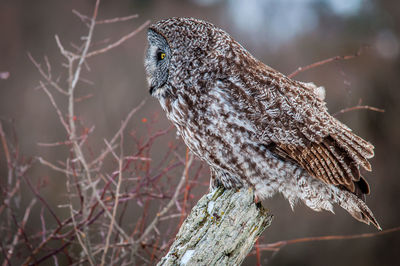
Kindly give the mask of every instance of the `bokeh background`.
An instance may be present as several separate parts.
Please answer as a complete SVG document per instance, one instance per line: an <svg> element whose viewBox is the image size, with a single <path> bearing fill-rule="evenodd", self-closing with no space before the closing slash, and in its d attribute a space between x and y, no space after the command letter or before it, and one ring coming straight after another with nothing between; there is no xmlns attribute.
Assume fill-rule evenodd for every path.
<svg viewBox="0 0 400 266"><path fill-rule="evenodd" d="M361 103L384 109L385 113L362 110L342 114L337 117L347 124L357 133L375 145L376 156L372 160L373 172L364 173L372 188L372 193L366 200L384 230L400 225L400 118L400 2L391 0L382 1L366 0L249 0L175 0L171 1L155 0L121 0L117 1L103 1L100 6L99 19L137 14L141 17L130 22L98 27L95 32L95 40L99 41L105 38L115 40L147 20L155 21L172 16L189 16L207 20L226 30L257 58L287 75L298 67L334 56L354 54L362 48L361 56L351 60L334 62L299 74L296 79L307 82L311 81L326 88L328 109L332 113ZM40 156L56 160L67 156L65 152L38 146L37 142L53 142L65 139L65 134L52 107L43 91L38 89L39 74L27 56L28 51L35 58L43 62L43 55L48 57L55 73L61 72L63 59L60 55L54 39L56 33L67 46L72 41L78 42L86 30L78 18L72 14L72 8L88 15L92 12L94 1L73 0L69 1L55 0L24 1L20 0L0 0L0 72L10 72L9 79L0 79L0 120L13 121L21 151L27 156ZM142 118L156 117L158 129L170 126L157 102L149 97L144 75L143 58L146 45L145 30L119 47L103 55L89 60L90 72L86 69L83 76L92 81L95 85L85 85L82 94L93 93L93 97L78 107L77 113L85 123L96 126L93 136L101 143L103 138L110 138L128 111L145 98L149 98L145 107L130 124L130 129L139 132L143 126L140 122ZM400 265L400 232L390 234L366 239L344 240L304 243L287 246L277 253L262 252L262 264L277 265ZM337 208L335 216L329 213L315 213L300 203L292 213L287 201L280 195L263 203L275 216L272 226L263 234L261 243L311 236L353 234L376 231L372 228L357 222L343 210ZM59 196L66 192L59 185L60 177L50 170L36 164L29 172L31 177L46 175L50 178L44 192L55 206L62 201ZM5 182L6 164L3 150L0 154L0 184ZM246 265L254 265L255 261L253 257L246 260ZM23 197L27 202L33 195L28 193ZM207 192L204 185L199 193ZM12 131L8 125L5 130Z"/></svg>

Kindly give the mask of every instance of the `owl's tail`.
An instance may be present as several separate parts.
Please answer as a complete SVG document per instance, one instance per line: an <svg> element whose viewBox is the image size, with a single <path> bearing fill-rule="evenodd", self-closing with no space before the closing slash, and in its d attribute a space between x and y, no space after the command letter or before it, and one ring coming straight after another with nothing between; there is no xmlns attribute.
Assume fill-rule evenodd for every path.
<svg viewBox="0 0 400 266"><path fill-rule="evenodd" d="M368 207L363 200L365 200L365 194L369 194L369 186L367 182L359 173L359 166L361 166L368 171L371 171L371 166L368 160L374 156L374 146L352 132L350 128L337 120L337 133L332 135L332 136L342 149L343 148L346 152L344 158L349 157L354 161L344 166L345 170L352 171L346 168L346 166L351 168L355 162L356 168L356 174L353 180L356 189L351 193L348 189L336 188L340 191L336 199L336 203L347 211L356 219L367 224L372 223L377 229L381 230L381 229L372 212Z"/></svg>
<svg viewBox="0 0 400 266"><path fill-rule="evenodd" d="M333 208L333 204L337 204L344 209L358 221L368 224L372 223L378 230L382 230L372 212L363 200L356 195L350 192L344 187L342 188L331 184L327 184L320 180L314 178L304 171L301 171L297 176L295 180L296 184L292 184L297 187L295 190L293 186L281 186L280 192L288 199L292 209L297 199L301 199L307 206L316 211L326 210L334 213Z"/></svg>
<svg viewBox="0 0 400 266"><path fill-rule="evenodd" d="M355 219L361 222L368 224L372 223L378 230L382 230L379 224L375 218L372 212L366 204L366 203L354 194L346 190L341 190L341 189L336 198L336 203L341 207L351 214ZM339 189L336 186L335 189Z"/></svg>

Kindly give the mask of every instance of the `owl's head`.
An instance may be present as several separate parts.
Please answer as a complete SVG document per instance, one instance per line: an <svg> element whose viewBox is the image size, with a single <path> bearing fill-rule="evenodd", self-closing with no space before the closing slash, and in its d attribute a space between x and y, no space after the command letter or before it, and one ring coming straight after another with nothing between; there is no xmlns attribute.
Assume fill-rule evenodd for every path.
<svg viewBox="0 0 400 266"><path fill-rule="evenodd" d="M150 26L148 30L148 47L145 59L145 65L150 94L157 97L163 97L171 95L180 90L196 89L200 83L204 87L204 82L208 82L221 72L221 58L227 58L228 50L232 48L232 42L234 42L227 33L207 22L192 18L172 18L160 21Z"/></svg>
<svg viewBox="0 0 400 266"><path fill-rule="evenodd" d="M150 94L160 94L162 88L165 87L168 80L171 57L172 56L170 47L166 39L161 35L152 29L150 28L148 31L148 41L149 45L147 49L145 60L145 66L147 75L147 79L150 90Z"/></svg>

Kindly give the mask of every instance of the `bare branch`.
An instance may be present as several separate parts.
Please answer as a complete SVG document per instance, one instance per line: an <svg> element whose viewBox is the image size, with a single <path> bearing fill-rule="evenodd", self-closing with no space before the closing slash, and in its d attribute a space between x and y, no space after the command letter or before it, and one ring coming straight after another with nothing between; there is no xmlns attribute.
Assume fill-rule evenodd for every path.
<svg viewBox="0 0 400 266"><path fill-rule="evenodd" d="M89 94L88 94L84 96L77 98L74 99L75 103L81 102L88 99L92 98L92 97L95 95L91 93Z"/></svg>
<svg viewBox="0 0 400 266"><path fill-rule="evenodd" d="M100 0L97 0L95 6L92 18L91 19L91 24L90 24L88 36L87 35L86 40L84 48L79 58L80 58L78 63L76 67L75 73L69 88L70 94L72 94L75 87L79 79L80 74L81 70L81 67L88 53L89 48L92 40L93 32L95 27L99 4L100 4Z"/></svg>
<svg viewBox="0 0 400 266"><path fill-rule="evenodd" d="M73 146L75 155L83 167L89 186L92 190L92 194L97 201L104 210L107 216L112 220L112 215L97 192L96 184L91 177L90 168L86 161L85 157L76 139L76 127L74 119L74 90L80 75L82 65L85 60L92 38L95 25L95 21L98 13L99 0L97 0L91 20L88 36L87 36L83 51L79 57L79 61L74 72L72 70L73 66L71 60L69 66L70 80L69 91L69 100L68 107L70 131L70 138L73 142ZM116 224L114 226L120 234L124 236L127 242L129 240L129 236Z"/></svg>
<svg viewBox="0 0 400 266"><path fill-rule="evenodd" d="M70 128L64 119L62 113L57 104L53 96L49 91L43 82L40 81L40 84L42 88L48 96L52 104L56 111L60 121L64 127L66 129L67 133L71 133Z"/></svg>
<svg viewBox="0 0 400 266"><path fill-rule="evenodd" d="M12 242L9 249L8 249L6 253L7 255L2 265L5 266L10 264L6 263L9 262L12 256L13 254L14 256L14 250L24 230L25 226L28 221L32 208L36 203L36 199L32 199L32 200L28 206L25 210L25 211L21 224L19 225L19 229L17 234L15 234Z"/></svg>
<svg viewBox="0 0 400 266"><path fill-rule="evenodd" d="M293 78L294 77L300 73L325 64L335 61L343 60L347 60L352 59L361 55L363 50L365 49L365 47L361 47L354 55L338 56L333 57L323 60L301 67L298 67L295 71L288 75L289 78Z"/></svg>
<svg viewBox="0 0 400 266"><path fill-rule="evenodd" d="M90 25L91 24L87 23L91 21L91 18L85 15L84 15L78 11L74 9L72 11L73 15L74 14L79 18L80 18L82 22L86 24L87 27L90 27Z"/></svg>
<svg viewBox="0 0 400 266"><path fill-rule="evenodd" d="M60 51L62 55L68 59L70 61L74 60L78 58L78 55L75 54L69 51L65 50L65 49L61 43L60 39L59 39L58 35L55 35L55 39Z"/></svg>
<svg viewBox="0 0 400 266"><path fill-rule="evenodd" d="M366 238L374 237L390 233L400 231L400 226L398 227L397 227L373 233L367 233L352 235L332 235L328 236L310 237L300 238L272 243L261 245L258 246L262 250L267 250L276 251L288 245L299 243L312 242L316 241L339 240L355 239Z"/></svg>
<svg viewBox="0 0 400 266"><path fill-rule="evenodd" d="M136 29L130 33L124 36L117 41L101 49L93 51L87 54L86 57L87 58L100 54L104 53L120 45L127 40L134 36L145 28L150 24L150 21L148 20Z"/></svg>
<svg viewBox="0 0 400 266"><path fill-rule="evenodd" d="M378 108L366 105L358 105L351 107L342 109L337 112L333 114L333 116L337 116L344 113L351 111L358 110L369 110L377 112L381 112L382 113L386 111L383 109Z"/></svg>
<svg viewBox="0 0 400 266"><path fill-rule="evenodd" d="M45 57L45 61L48 69L48 73L46 74L39 63L34 59L30 53L28 53L28 57L38 70L42 76L49 84L59 92L64 95L68 95L68 92L61 88L58 83L52 80L51 75L51 69L50 64L47 58L48 57Z"/></svg>
<svg viewBox="0 0 400 266"><path fill-rule="evenodd" d="M5 134L3 130L2 124L0 121L0 134L1 140L5 155L8 166L9 168L10 166L10 161L11 163L10 155L7 143L5 136Z"/></svg>
<svg viewBox="0 0 400 266"><path fill-rule="evenodd" d="M23 176L25 181L28 185L31 190L39 200L46 208L57 223L59 227L60 225L61 227L61 222L60 220L52 209L47 202L33 186L30 181L28 177L27 179L25 176Z"/></svg>
<svg viewBox="0 0 400 266"><path fill-rule="evenodd" d="M4 200L2 205L0 205L0 214L2 213L5 208L9 205L10 201L19 190L20 192L20 180L22 179L17 179L11 192L8 192L7 198Z"/></svg>
<svg viewBox="0 0 400 266"><path fill-rule="evenodd" d="M96 24L106 24L120 22L131 20L139 17L138 14L133 14L133 15L122 17L118 17L110 19L96 21Z"/></svg>
<svg viewBox="0 0 400 266"><path fill-rule="evenodd" d="M73 142L68 140L66 141L62 141L51 143L46 143L38 142L37 144L38 146L49 147L54 147L67 145L71 145L72 143Z"/></svg>
<svg viewBox="0 0 400 266"><path fill-rule="evenodd" d="M73 175L73 173L68 171L68 170L58 167L42 158L43 157L37 157L37 158L41 164L45 165L56 171L63 173L67 175Z"/></svg>

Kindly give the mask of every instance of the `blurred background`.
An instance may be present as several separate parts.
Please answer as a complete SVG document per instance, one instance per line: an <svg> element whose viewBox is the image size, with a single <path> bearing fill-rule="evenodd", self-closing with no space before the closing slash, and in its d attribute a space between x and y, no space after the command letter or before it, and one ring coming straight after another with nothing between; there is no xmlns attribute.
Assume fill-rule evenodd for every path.
<svg viewBox="0 0 400 266"><path fill-rule="evenodd" d="M299 67L334 56L355 54L361 49L361 55L351 60L336 61L299 74L296 79L326 87L326 100L331 114L360 103L384 109L385 113L361 110L341 114L337 117L352 128L355 132L375 145L376 154L372 161L373 171L364 173L371 186L371 194L366 200L384 230L400 225L400 103L400 5L398 1L350 0L248 0L175 0L171 1L153 0L122 0L117 1L103 1L100 6L99 19L139 14L138 19L125 23L100 26L95 29L95 40L99 42L105 39L116 40L148 20L155 22L160 19L176 16L188 16L207 20L225 30L261 61L285 74L289 74ZM64 140L66 135L46 95L38 87L41 77L26 53L43 63L43 57L48 56L54 74L62 73L64 57L60 56L54 37L56 33L67 48L72 42L79 43L79 39L87 30L73 13L72 9L91 15L95 1L69 0L40 0L34 1L0 0L0 72L10 72L8 79L0 79L0 118L2 122L11 120L18 138L19 149L26 157L40 156L54 160L64 158L69 151L38 146L38 142L52 142ZM144 134L143 118L153 119L156 128L165 128L170 125L156 100L149 97L144 73L143 58L146 45L146 32L142 31L121 46L107 53L88 60L90 68L84 70L83 76L94 83L81 85L81 95L94 94L91 98L76 107L80 120L89 125L95 125L94 144L112 136L128 112L147 97L146 105L129 125L129 129ZM263 264L276 265L400 265L400 232L363 239L301 243L288 246L276 253L264 251L261 258ZM336 216L326 212L316 213L299 203L293 213L287 201L280 195L263 203L276 216L271 226L262 236L260 244L301 237L329 235L346 235L377 231L356 221L342 209L336 208ZM58 185L63 180L54 172L35 163L28 176L48 176L48 183L44 191L54 206L62 202L63 186ZM7 169L3 150L0 154L0 184L4 183ZM255 265L254 256L245 261L245 265ZM207 186L199 188L199 196L207 191ZM5 132L12 132L11 126L5 126ZM24 200L28 201L32 194L26 193ZM164 137L174 139L174 133Z"/></svg>

